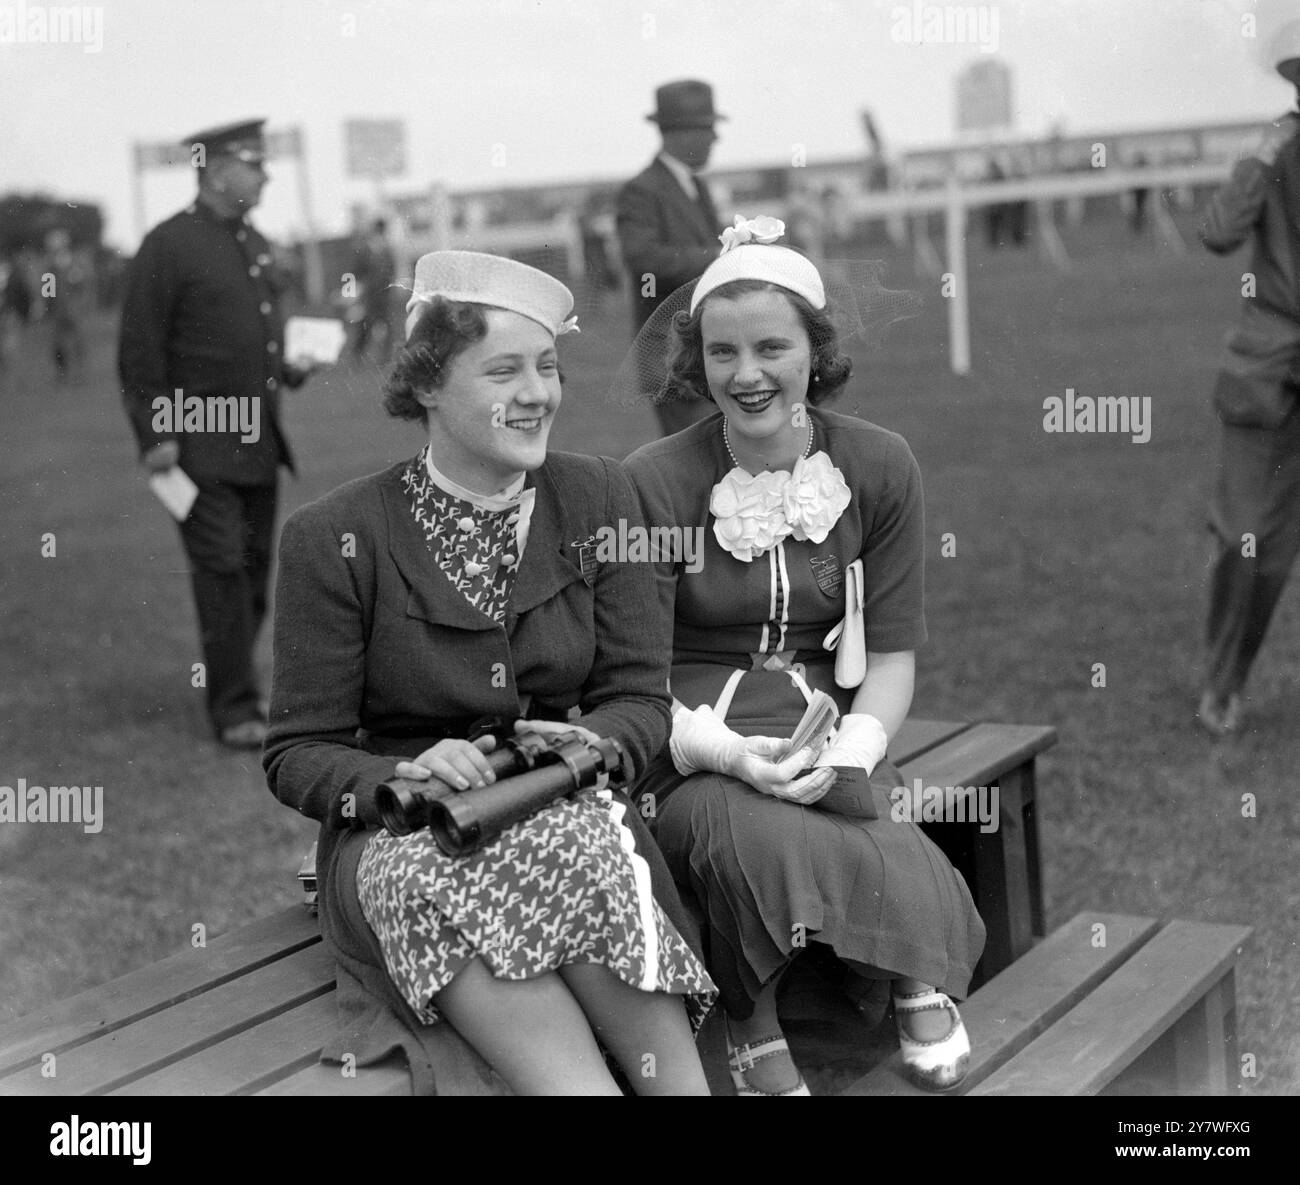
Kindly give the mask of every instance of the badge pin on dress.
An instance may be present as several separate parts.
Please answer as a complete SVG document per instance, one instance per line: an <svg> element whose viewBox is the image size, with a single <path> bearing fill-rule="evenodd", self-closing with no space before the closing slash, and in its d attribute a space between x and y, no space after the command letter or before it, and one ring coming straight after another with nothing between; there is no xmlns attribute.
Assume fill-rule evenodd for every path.
<svg viewBox="0 0 1300 1185"><path fill-rule="evenodd" d="M845 571L845 617L825 638L822 646L828 650L837 650L835 669L835 683L842 688L853 688L860 685L866 675L866 658L864 612L864 572L862 560L854 560Z"/></svg>

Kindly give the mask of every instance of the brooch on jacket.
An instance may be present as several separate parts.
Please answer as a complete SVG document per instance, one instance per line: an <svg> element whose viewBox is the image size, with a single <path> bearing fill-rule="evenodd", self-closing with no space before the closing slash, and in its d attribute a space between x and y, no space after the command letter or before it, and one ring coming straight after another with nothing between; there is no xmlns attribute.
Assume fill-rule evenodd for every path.
<svg viewBox="0 0 1300 1185"><path fill-rule="evenodd" d="M577 551L577 563L583 579L587 586L593 588L599 564L597 553L598 547L597 537L593 534L585 541L575 540L569 546Z"/></svg>

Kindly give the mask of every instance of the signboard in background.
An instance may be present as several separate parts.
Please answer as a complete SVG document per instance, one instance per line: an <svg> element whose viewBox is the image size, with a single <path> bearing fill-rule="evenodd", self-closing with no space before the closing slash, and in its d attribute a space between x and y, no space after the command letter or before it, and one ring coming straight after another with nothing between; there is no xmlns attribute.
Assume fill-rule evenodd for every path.
<svg viewBox="0 0 1300 1185"><path fill-rule="evenodd" d="M405 123L399 119L351 119L344 122L346 172L351 177L368 177L376 179L403 176L406 172L406 146Z"/></svg>
<svg viewBox="0 0 1300 1185"><path fill-rule="evenodd" d="M971 63L959 75L956 82L956 124L959 133L984 132L1006 129L1013 127L1012 102L1012 80L1010 67L998 59L982 58Z"/></svg>

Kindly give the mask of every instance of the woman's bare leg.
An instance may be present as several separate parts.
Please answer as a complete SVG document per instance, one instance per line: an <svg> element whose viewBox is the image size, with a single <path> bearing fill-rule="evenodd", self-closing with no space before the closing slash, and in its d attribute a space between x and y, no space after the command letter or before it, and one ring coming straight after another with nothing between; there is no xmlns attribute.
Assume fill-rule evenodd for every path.
<svg viewBox="0 0 1300 1185"><path fill-rule="evenodd" d="M776 993L781 976L778 975L764 987L754 1002L754 1010L749 1018L742 1021L728 1015L728 1022L732 1040L737 1046L755 1043L762 1039L783 1035L777 1015ZM763 1060L745 1072L745 1078L750 1086L763 1091L774 1092L791 1089L798 1085L800 1073L789 1054L782 1053Z"/></svg>
<svg viewBox="0 0 1300 1185"><path fill-rule="evenodd" d="M479 958L467 965L435 998L436 1006L462 1037L503 1077L515 1092L524 1095L618 1095L622 1094L606 1067L583 1009L557 973L520 981L496 980Z"/></svg>
<svg viewBox="0 0 1300 1185"><path fill-rule="evenodd" d="M907 1013L902 1021L912 1039L920 1041L931 1041L943 1039L954 1026L948 1011L936 1009L932 1011ZM901 977L893 982L893 990L900 995L913 995L936 990L932 986L911 978Z"/></svg>
<svg viewBox="0 0 1300 1185"><path fill-rule="evenodd" d="M630 986L602 964L571 964L560 968L558 973L576 998L596 1034L621 1067L637 1095L710 1095L682 999L663 992L646 992Z"/></svg>

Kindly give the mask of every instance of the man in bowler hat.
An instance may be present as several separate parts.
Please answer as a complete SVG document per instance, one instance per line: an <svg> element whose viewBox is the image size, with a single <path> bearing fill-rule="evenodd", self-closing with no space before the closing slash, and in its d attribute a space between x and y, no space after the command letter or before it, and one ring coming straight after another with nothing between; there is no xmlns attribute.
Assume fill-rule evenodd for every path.
<svg viewBox="0 0 1300 1185"><path fill-rule="evenodd" d="M307 375L283 360L283 318L270 245L247 220L267 180L262 119L202 131L187 140L198 179L197 200L147 234L129 270L120 332L118 365L125 406L146 468L162 474L178 465L198 487L197 497L179 529L189 560L206 673L207 710L219 742L231 748L259 749L266 735L265 706L254 677L253 650L266 605L279 466L294 464L278 415L281 386L299 386ZM166 414L169 406L185 407L185 418Z"/></svg>
<svg viewBox="0 0 1300 1185"><path fill-rule="evenodd" d="M1220 423L1219 453L1209 514L1216 550L1211 570L1205 683L1198 711L1199 724L1216 737L1237 732L1243 727L1240 695L1300 547L1300 220L1300 20L1282 29L1273 59L1279 74L1297 88L1298 109L1280 118L1237 164L1231 178L1213 197L1200 235L1206 247L1221 255L1249 241L1255 289L1243 299L1239 326L1229 337L1213 395Z"/></svg>
<svg viewBox="0 0 1300 1185"><path fill-rule="evenodd" d="M698 174L706 166L716 137L714 127L722 117L714 111L712 87L699 80L669 82L656 90L656 111L646 118L658 125L663 147L648 167L621 188L617 203L617 230L624 262L630 276L635 336L662 301L678 287L698 277L718 255L721 225L706 183ZM684 429L714 409L705 399L689 399L655 407L664 435Z"/></svg>

